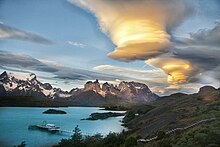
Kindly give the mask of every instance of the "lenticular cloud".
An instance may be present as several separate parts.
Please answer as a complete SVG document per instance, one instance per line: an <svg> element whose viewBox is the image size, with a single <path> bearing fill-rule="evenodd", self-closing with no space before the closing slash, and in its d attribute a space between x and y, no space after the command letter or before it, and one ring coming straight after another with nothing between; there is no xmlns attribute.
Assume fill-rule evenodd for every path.
<svg viewBox="0 0 220 147"><path fill-rule="evenodd" d="M182 0L91 0L71 0L69 1L95 14L98 20L101 30L108 35L116 46L115 50L108 54L109 57L118 60L126 61L139 60L145 60L162 54L168 51L170 44L170 37L169 32L176 26L185 18L190 14L191 10L186 1Z"/></svg>

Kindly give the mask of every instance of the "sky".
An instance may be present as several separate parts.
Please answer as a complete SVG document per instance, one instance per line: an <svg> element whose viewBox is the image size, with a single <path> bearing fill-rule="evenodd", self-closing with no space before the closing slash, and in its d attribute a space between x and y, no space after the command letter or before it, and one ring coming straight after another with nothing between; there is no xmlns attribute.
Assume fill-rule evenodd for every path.
<svg viewBox="0 0 220 147"><path fill-rule="evenodd" d="M0 0L0 72L6 71L19 73L35 73L41 82L50 82L54 87L59 87L65 90L69 90L75 87L82 87L86 81L98 79L102 83L106 81L115 84L121 81L135 81L144 83L148 85L152 91L160 95L165 95L177 92L194 93L203 85L211 85L216 87L220 87L220 0L214 0L118 0L116 1L110 0L15 0Z"/></svg>

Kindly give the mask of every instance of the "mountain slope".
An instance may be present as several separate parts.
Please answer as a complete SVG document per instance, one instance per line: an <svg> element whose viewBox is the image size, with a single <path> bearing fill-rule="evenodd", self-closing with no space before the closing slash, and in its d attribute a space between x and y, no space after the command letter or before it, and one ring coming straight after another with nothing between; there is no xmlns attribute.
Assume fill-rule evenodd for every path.
<svg viewBox="0 0 220 147"><path fill-rule="evenodd" d="M170 95L171 96L162 97L156 101L151 103L150 105L141 105L131 108L128 112L124 120L126 126L132 130L131 136L140 136L137 138L150 138L155 136L158 131L162 130L166 132L173 129L185 127L205 119L216 118L215 120L208 122L209 126L214 125L212 126L219 130L209 130L212 131L220 131L220 127L215 127L220 124L220 89L216 89L210 86L207 86L200 88L198 93L188 95L179 93ZM167 139L174 144L178 144L178 137L186 139L180 134L174 134L174 133L167 137ZM201 126L195 126L195 130L198 132L201 132ZM148 146L153 146L155 142L159 143L161 141L157 141L146 144ZM186 133L193 133L189 130L186 130ZM220 132L215 132L217 136L220 135ZM186 143L185 146L190 145ZM194 142L194 146L197 142Z"/></svg>
<svg viewBox="0 0 220 147"><path fill-rule="evenodd" d="M127 82L123 81L118 85L115 86L106 82L102 86L97 79L95 82L89 81L83 86L85 87L80 89L78 88L74 88L68 92L69 91L64 91L59 88L54 88L48 83L42 83L38 81L36 75L32 73L30 74L17 75L11 73L3 72L0 76L0 96L7 96L14 97L19 96L23 97L24 96L33 97L41 99L46 99L62 101L66 101L73 102L80 105L91 106L98 106L107 104L111 104L113 105L117 104L136 103L144 103L156 100L158 96L150 91L150 90L146 85L142 83L132 82Z"/></svg>

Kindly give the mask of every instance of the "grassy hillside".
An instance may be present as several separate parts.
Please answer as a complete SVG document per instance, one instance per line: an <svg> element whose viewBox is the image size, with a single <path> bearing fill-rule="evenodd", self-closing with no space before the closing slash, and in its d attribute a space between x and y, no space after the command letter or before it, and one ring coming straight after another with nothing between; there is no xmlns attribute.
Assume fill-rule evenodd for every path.
<svg viewBox="0 0 220 147"><path fill-rule="evenodd" d="M124 121L126 126L132 130L129 136L132 136L136 138L150 138L158 135L158 132L166 132L173 129L187 126L204 119L211 118L216 118L216 120L204 123L191 128L184 131L180 131L176 133L168 135L164 135L162 140L152 141L148 143L138 145L143 146L162 146L166 144L166 143L175 146L206 146L211 145L215 146L217 144L219 147L220 143L216 138L220 138L220 100L220 90L209 89L211 87L206 87L205 89L201 89L199 93L190 95L180 94L181 93L171 95L171 96L164 97L150 104L151 109L146 108L149 110L144 113L137 114L138 109L141 109L143 111L141 107L136 107L135 112L131 109L127 114L132 113L136 113L134 117L128 121ZM124 118L126 120L128 116Z"/></svg>

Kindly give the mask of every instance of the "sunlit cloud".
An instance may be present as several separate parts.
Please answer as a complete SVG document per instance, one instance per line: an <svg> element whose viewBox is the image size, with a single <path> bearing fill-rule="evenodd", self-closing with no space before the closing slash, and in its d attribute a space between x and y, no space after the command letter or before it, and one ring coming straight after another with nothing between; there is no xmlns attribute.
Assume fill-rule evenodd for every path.
<svg viewBox="0 0 220 147"><path fill-rule="evenodd" d="M100 66L96 66L92 69L99 71L105 72L108 73L112 73L120 75L124 75L138 79L148 80L154 78L165 78L166 76L162 70L158 69L153 69L149 70L151 69L146 70L148 69L143 70L139 69L135 69L122 67L110 65L98 65Z"/></svg>
<svg viewBox="0 0 220 147"><path fill-rule="evenodd" d="M173 55L176 59L177 58L184 60L187 60L193 67L195 73L191 75L191 81L192 81L205 84L210 84L217 87L220 86L217 82L215 82L220 80L220 73L219 75L220 67L220 35L220 22L218 21L217 20L213 28L205 29L201 29L194 33L191 33L188 38L176 38L179 39L177 43L173 43L175 44L175 48L173 51Z"/></svg>
<svg viewBox="0 0 220 147"><path fill-rule="evenodd" d="M216 81L220 79L217 74L219 70L219 63L220 21L216 21L215 26L210 29L198 29L198 31L189 33L188 37L184 38L174 37L173 32L177 26L187 18L193 14L194 5L187 0L128 0L130 1L120 0L115 1L111 0L104 0L106 1L96 0L92 1L88 0L68 0L72 3L94 14L97 18L100 28L112 41L116 47L113 52L109 53L108 56L113 59L124 61L143 60L149 65L157 68L160 72L155 71L151 72L146 70L140 70L118 67L110 65L101 65L93 68L96 70L104 72L113 72L119 74L119 75L128 73L130 77L138 77L138 79L147 80L152 79L164 86L164 89L156 87L154 88L164 94L168 91L180 90L181 89L188 90L193 87L196 83L202 82L216 84ZM162 84L162 81L167 83Z"/></svg>
<svg viewBox="0 0 220 147"><path fill-rule="evenodd" d="M167 78L167 82L171 84L169 88L173 88L178 89L179 87L179 85L177 84L187 83L192 75L194 70L191 64L186 60L175 58L167 57L163 57L165 58L157 58L151 59L146 61L147 64L150 64L161 69L168 75Z"/></svg>
<svg viewBox="0 0 220 147"><path fill-rule="evenodd" d="M127 1L123 0L119 0L115 1L111 0L92 0L68 0L71 2L90 11L95 14L97 18L102 31L108 35L116 46L115 50L107 55L110 57L117 60L128 61L135 60L139 59L144 60L154 57L167 52L170 45L170 36L168 32L177 25L192 12L190 7L186 1L180 0L156 0L152 1L146 0L131 0Z"/></svg>

